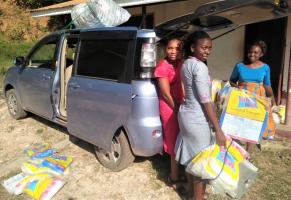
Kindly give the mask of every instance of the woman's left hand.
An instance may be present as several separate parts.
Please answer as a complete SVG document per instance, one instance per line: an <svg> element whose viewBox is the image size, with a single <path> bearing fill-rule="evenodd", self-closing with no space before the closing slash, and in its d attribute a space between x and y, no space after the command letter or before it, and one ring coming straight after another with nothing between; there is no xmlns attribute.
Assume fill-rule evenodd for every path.
<svg viewBox="0 0 291 200"><path fill-rule="evenodd" d="M219 131L216 131L215 135L216 137L216 141L217 145L222 146L224 146L225 148L226 144L226 139L225 135L221 129L217 130Z"/></svg>

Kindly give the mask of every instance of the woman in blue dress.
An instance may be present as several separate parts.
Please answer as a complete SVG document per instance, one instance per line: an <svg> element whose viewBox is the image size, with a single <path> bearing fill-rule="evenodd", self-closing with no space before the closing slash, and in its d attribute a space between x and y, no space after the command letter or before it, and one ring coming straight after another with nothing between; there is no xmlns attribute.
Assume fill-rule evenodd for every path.
<svg viewBox="0 0 291 200"><path fill-rule="evenodd" d="M241 62L241 63L236 64L235 68L234 68L230 78L231 85L243 89L250 91L250 92L260 96L265 96L270 97L272 101L272 105L276 105L275 99L271 85L270 76L270 69L269 65L261 61L261 59L264 55L266 53L267 47L264 41L259 40L254 42L251 46L247 54L248 60L246 63ZM273 139L275 132L275 125L273 119L271 110L269 110L269 115L268 120L267 127L264 132L263 137L266 139ZM251 151L253 147L253 144L247 142L247 151Z"/></svg>

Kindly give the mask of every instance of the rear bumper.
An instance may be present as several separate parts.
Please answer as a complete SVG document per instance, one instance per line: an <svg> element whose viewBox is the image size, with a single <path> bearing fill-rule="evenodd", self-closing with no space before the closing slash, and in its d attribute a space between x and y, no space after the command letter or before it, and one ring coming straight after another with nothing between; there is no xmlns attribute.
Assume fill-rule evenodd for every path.
<svg viewBox="0 0 291 200"><path fill-rule="evenodd" d="M163 148L162 126L161 122L159 117L148 117L150 118L136 119L129 119L126 127L128 135L132 150L134 155L139 156L143 156L148 157L162 152ZM155 135L155 137L153 137L153 132L156 131L160 131L160 136Z"/></svg>

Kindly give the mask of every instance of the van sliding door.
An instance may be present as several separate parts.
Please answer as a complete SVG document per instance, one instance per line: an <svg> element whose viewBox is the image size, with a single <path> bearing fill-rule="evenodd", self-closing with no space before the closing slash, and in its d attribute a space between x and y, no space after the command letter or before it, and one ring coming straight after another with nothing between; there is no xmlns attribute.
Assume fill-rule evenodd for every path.
<svg viewBox="0 0 291 200"><path fill-rule="evenodd" d="M110 150L110 145L115 131L125 123L129 116L131 111L131 94L132 90L129 77L133 62L133 56L135 41L135 34L130 31L100 31L96 32L89 32L81 33L81 41L77 58L77 68L73 70L75 72L68 85L67 101L68 127L70 133L91 143L106 150Z"/></svg>

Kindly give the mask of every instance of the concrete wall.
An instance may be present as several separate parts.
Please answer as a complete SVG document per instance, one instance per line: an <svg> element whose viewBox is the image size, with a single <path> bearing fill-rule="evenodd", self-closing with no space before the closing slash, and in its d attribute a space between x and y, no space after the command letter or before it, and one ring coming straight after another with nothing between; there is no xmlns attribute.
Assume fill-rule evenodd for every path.
<svg viewBox="0 0 291 200"><path fill-rule="evenodd" d="M181 15L184 15L188 13L194 12L198 6L205 3L209 1L205 0L193 0L191 1L169 3L158 5L147 6L146 9L147 9L147 13L153 14L154 16L154 24L157 25L165 21L167 21ZM127 10L133 15L140 15L141 13L141 8L128 8Z"/></svg>
<svg viewBox="0 0 291 200"><path fill-rule="evenodd" d="M208 65L211 77L214 78L225 80L229 80L230 75L236 63L242 61L243 57L244 47L244 37L245 27L240 27L234 31L226 34L219 38L215 40L213 40L213 44L212 53L210 56L208 61ZM211 32L210 35L212 35Z"/></svg>

